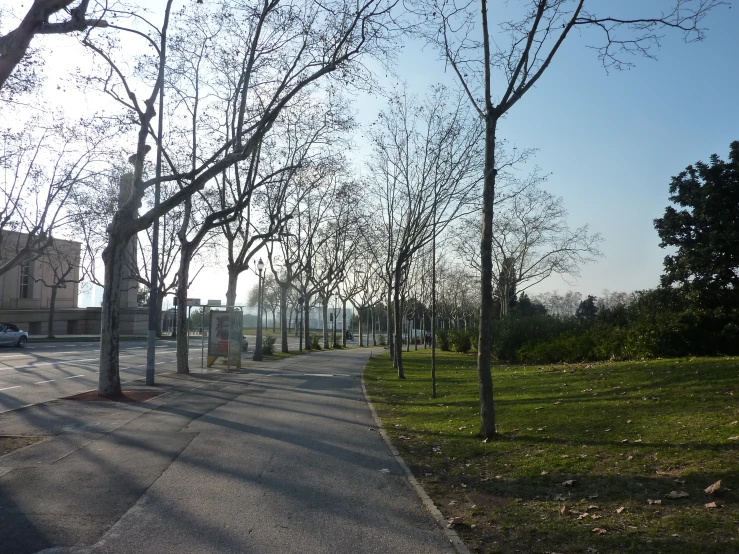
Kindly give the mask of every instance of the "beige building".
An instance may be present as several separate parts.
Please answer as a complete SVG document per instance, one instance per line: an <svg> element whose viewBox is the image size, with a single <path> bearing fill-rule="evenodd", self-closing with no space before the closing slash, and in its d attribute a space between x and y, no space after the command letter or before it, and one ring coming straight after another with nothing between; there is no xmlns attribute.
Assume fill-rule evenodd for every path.
<svg viewBox="0 0 739 554"><path fill-rule="evenodd" d="M79 242L60 240L55 240L53 245L43 256L14 267L0 277L0 322L12 323L36 336L48 334L48 320L54 285L63 282L62 286L56 288L54 334L100 334L100 308L78 309L78 300L80 273L79 267L81 246ZM25 245L27 235L10 231L2 231L2 237L0 260L10 260L16 252Z"/></svg>

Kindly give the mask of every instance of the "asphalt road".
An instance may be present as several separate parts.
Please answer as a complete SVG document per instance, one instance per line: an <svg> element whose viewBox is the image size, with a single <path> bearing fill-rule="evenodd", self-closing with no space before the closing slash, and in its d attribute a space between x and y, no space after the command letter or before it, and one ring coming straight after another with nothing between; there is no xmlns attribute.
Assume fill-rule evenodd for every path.
<svg viewBox="0 0 739 554"><path fill-rule="evenodd" d="M74 395L97 388L99 368L99 342L69 342L63 343L30 343L25 347L0 347L0 413L29 405ZM120 355L121 368L120 372L122 384L145 378L146 358L146 341L122 341ZM176 348L173 340L157 341L156 373L168 373L176 370ZM192 337L190 343L190 372L198 372L201 360L201 337ZM298 338L290 336L288 342L289 349L298 350ZM251 353L255 340L255 336L247 335ZM355 340L348 344L356 344Z"/></svg>
<svg viewBox="0 0 739 554"><path fill-rule="evenodd" d="M97 388L99 368L99 342L69 342L65 343L29 343L25 348L11 347L0 348L0 413L41 402L45 402L91 390ZM146 365L146 341L123 341L121 345L120 357L121 367L121 381L125 383L144 378ZM156 373L174 372L176 352L174 341L157 341ZM191 344L190 352L191 370L197 371L201 357L199 341Z"/></svg>

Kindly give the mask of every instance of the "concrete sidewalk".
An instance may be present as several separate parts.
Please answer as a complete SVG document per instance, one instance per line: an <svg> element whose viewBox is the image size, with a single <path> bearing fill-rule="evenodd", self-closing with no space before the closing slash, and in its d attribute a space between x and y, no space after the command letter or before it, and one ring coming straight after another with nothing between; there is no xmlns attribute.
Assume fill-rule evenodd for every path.
<svg viewBox="0 0 739 554"><path fill-rule="evenodd" d="M131 387L166 393L143 403L84 402L59 400L0 415L0 435L41 434L50 438L0 458L0 552L24 554L49 549L54 552L162 552L316 553L339 552L376 553L450 553L455 551L424 508L374 426L361 390L360 373L369 353L364 349L314 354L250 366L237 375L158 376L157 387Z"/></svg>

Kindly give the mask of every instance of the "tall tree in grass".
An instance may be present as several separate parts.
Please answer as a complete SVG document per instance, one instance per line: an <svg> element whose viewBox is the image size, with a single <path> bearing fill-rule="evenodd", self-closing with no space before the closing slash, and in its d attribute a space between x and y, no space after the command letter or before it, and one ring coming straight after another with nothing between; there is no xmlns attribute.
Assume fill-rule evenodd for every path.
<svg viewBox="0 0 739 554"><path fill-rule="evenodd" d="M581 29L590 29L597 42L590 45L606 68L621 69L630 67L632 56L653 57L664 32L671 30L682 34L686 41L700 41L706 33L703 24L706 16L717 7L728 4L722 0L668 0L625 6L620 3L596 3L591 0L524 0L494 4L488 0L416 0L411 2L419 18L419 28L427 40L435 46L456 75L478 117L485 123L484 187L482 201L480 250L481 266L481 304L479 321L478 373L480 397L480 435L487 439L496 435L491 360L492 325L494 320L493 217L498 178L495 148L499 122L539 81L562 49L564 42Z"/></svg>

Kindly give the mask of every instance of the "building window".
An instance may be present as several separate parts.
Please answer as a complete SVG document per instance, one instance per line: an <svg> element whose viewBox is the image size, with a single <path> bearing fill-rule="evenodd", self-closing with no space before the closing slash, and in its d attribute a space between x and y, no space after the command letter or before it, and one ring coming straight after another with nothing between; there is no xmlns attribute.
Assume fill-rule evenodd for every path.
<svg viewBox="0 0 739 554"><path fill-rule="evenodd" d="M25 299L30 298L31 293L31 289L30 282L31 284L30 269L30 261L25 261L20 267L20 285L19 298Z"/></svg>

